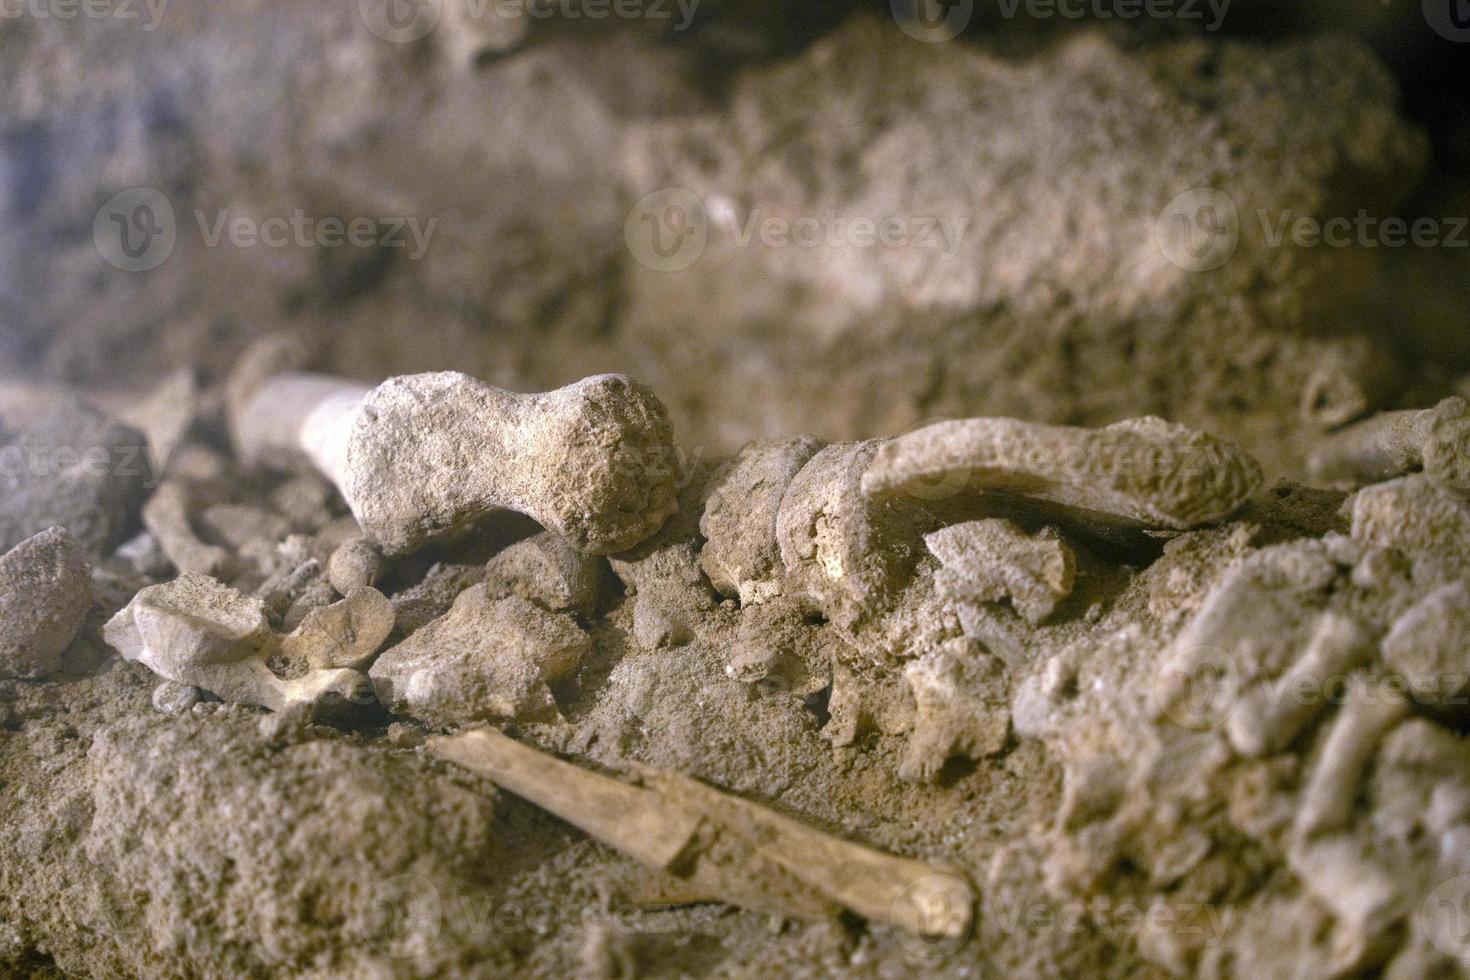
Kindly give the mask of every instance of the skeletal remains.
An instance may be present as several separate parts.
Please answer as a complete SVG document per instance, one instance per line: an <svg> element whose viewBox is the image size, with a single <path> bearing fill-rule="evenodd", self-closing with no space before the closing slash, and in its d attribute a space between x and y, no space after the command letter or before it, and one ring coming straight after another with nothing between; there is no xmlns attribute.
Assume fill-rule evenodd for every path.
<svg viewBox="0 0 1470 980"><path fill-rule="evenodd" d="M667 650L702 637L728 649L729 677L806 697L830 688L826 736L847 751L869 730L909 736L900 776L935 783L952 757L1003 752L1013 736L1052 738L1067 701L1106 690L1079 686L1077 658L1058 656L1030 671L1028 636L1095 619L1074 597L1092 552L1147 557L1182 532L1218 524L1252 501L1234 536L1249 530L1263 473L1250 457L1220 440L1152 417L1092 430L991 418L944 422L892 439L828 445L813 437L750 444L733 456L680 475L664 408L630 379L603 375L541 395L512 395L453 372L393 378L375 387L303 373L291 345L272 340L246 358L224 397L234 442L245 462L293 474L266 510L220 498L221 465L183 440L142 517L179 578L142 588L101 630L106 642L163 678L154 703L174 712L202 696L306 713L372 699L435 730L509 722L561 724L560 687L575 683L615 577L625 587L634 645ZM1332 963L1356 970L1391 955L1405 915L1378 840L1357 814L1366 786L1423 775L1443 787L1450 748L1415 754L1408 732L1438 742L1470 685L1459 641L1470 626L1470 561L1456 544L1470 534L1470 408L1451 398L1429 411L1386 413L1325 437L1309 464L1320 479L1359 487L1341 511L1347 530L1242 551L1167 638L1146 711L1118 725L1149 747L1135 774L1174 764L1210 773L1230 759L1268 768L1311 745L1293 818L1275 841L1306 888L1336 915ZM483 728L428 743L432 752L482 774L662 872L667 895L724 900L807 919L845 910L921 933L952 936L969 928L972 896L961 877L859 848L672 773L638 770L633 784L593 774ZM59 529L31 538L0 559L0 604L14 603L19 583L51 597L26 635L0 635L0 672L35 678L57 670L88 606L86 551ZM1099 873L1069 856L1069 835L1105 831L1119 848L1155 826L1188 843L1164 780L1099 778L1106 764L1069 764L1057 877ZM475 563L420 566L417 584L390 590L394 569L429 544L462 536L503 510L527 515L545 528ZM1470 785L1462 808L1443 790L1431 818L1444 840L1470 840ZM353 516L319 517L328 491L305 470L314 469L339 489ZM1198 861L1209 848L1193 843L1169 860ZM1200 708L1198 681L1208 675L1213 703ZM1337 685L1340 699L1301 697Z"/></svg>

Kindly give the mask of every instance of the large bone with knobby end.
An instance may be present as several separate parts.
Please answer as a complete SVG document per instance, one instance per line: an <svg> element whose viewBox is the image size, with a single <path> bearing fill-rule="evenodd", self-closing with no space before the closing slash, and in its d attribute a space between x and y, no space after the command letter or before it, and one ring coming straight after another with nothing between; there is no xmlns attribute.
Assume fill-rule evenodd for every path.
<svg viewBox="0 0 1470 980"><path fill-rule="evenodd" d="M643 786L633 785L557 760L488 728L428 741L429 750L449 761L480 774L656 870L669 874L682 901L717 900L804 920L830 919L845 909L871 921L883 921L919 935L950 940L963 939L971 927L974 900L968 884L955 873L917 861L890 856L821 833L763 807L720 792L674 772L642 768L636 772Z"/></svg>
<svg viewBox="0 0 1470 980"><path fill-rule="evenodd" d="M1182 531L1223 519L1244 503L1263 481L1261 467L1248 454L1215 437L1149 416L1095 430L986 417L937 423L883 443L862 477L862 492L875 499L907 495L924 502L964 494L1020 498L1040 505L1076 523Z"/></svg>
<svg viewBox="0 0 1470 980"><path fill-rule="evenodd" d="M597 375L541 395L509 393L455 371L393 377L375 387L319 375L285 371L262 380L232 418L237 446L246 460L289 467L309 461L336 484L366 534L388 554L406 554L435 538L455 533L497 510L525 513L587 553L602 554L627 549L654 533L676 509L673 434L664 407L644 387L621 375Z"/></svg>

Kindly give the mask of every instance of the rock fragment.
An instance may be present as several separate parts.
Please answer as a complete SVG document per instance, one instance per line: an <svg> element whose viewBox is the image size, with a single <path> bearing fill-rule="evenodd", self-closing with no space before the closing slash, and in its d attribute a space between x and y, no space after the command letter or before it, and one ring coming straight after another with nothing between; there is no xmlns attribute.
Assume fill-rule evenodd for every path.
<svg viewBox="0 0 1470 980"><path fill-rule="evenodd" d="M153 481L146 438L134 428L115 421L81 401L61 401L44 410L33 422L0 448L0 551L9 550L21 541L54 526L65 527L95 558L106 555L135 529L139 509Z"/></svg>
<svg viewBox="0 0 1470 980"><path fill-rule="evenodd" d="M459 532L495 511L508 510L526 514L588 553L601 554L629 548L655 532L675 509L672 433L665 410L650 391L620 375L597 375L552 392L525 395L504 391L455 371L393 377L374 388L319 375L288 373L266 379L231 422L245 459L290 466L308 460L336 484L367 535L389 555L409 553L431 540Z"/></svg>
<svg viewBox="0 0 1470 980"><path fill-rule="evenodd" d="M591 640L570 616L550 612L520 597L492 598L482 583L462 592L447 614L421 628L409 638L384 652L368 671L380 701L396 712L442 727L494 720L547 720L560 714L549 686L575 672Z"/></svg>
<svg viewBox="0 0 1470 980"><path fill-rule="evenodd" d="M578 552L561 536L548 532L542 532L507 547L487 562L484 579L490 594L496 597L518 595L553 611L590 615L597 607L606 577L606 560Z"/></svg>
<svg viewBox="0 0 1470 980"><path fill-rule="evenodd" d="M1384 660L1407 684L1409 694L1418 701L1432 705L1464 705L1463 695L1470 686L1470 649L1466 646L1470 631L1470 588L1462 580L1442 587L1424 597L1395 621L1382 644Z"/></svg>
<svg viewBox="0 0 1470 980"><path fill-rule="evenodd" d="M1459 569L1470 569L1470 558L1466 551L1466 542L1470 542L1470 504L1438 492L1424 473L1365 487L1352 497L1349 503L1352 537L1360 542L1382 548L1395 548L1410 556L1433 557Z"/></svg>
<svg viewBox="0 0 1470 980"><path fill-rule="evenodd" d="M900 777L913 782L935 782L948 759L958 755L977 760L1002 750L1007 740L1011 720L1005 666L973 641L959 639L906 665L903 677L913 692L916 708L914 726L900 770Z"/></svg>
<svg viewBox="0 0 1470 980"><path fill-rule="evenodd" d="M1054 529L1048 527L1033 537L1005 519L990 519L947 526L924 537L926 545L944 567L935 575L941 592L959 601L996 602L1007 599L1027 621L1036 626L1046 620L1071 593L1076 569L1075 555Z"/></svg>
<svg viewBox="0 0 1470 980"><path fill-rule="evenodd" d="M940 422L885 443L861 478L863 491L869 498L890 499L905 495L923 500L974 494L1016 498L1041 506L1067 522L1093 526L1183 530L1219 521L1233 512L1260 487L1262 469L1249 455L1222 440L1149 416L1093 430L996 418Z"/></svg>
<svg viewBox="0 0 1470 980"><path fill-rule="evenodd" d="M264 603L200 574L187 574L169 583L144 588L104 626L104 638L128 660L140 663L165 679L203 689L227 701L262 706L277 711L299 705L311 710L345 701L361 700L368 687L365 675L350 669L310 669L296 677L280 677L268 664L281 650L281 640L271 629Z"/></svg>
<svg viewBox="0 0 1470 980"><path fill-rule="evenodd" d="M21 542L0 557L0 676L39 680L61 668L63 653L72 642L91 603L91 569L84 546L64 528L50 528Z"/></svg>

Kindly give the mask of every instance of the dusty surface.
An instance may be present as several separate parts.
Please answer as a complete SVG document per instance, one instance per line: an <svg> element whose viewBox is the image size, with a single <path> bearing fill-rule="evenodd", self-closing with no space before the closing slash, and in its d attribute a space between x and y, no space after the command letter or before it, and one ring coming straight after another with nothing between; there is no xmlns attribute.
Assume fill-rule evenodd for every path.
<svg viewBox="0 0 1470 980"><path fill-rule="evenodd" d="M99 18L0 19L0 520L0 973L21 976L1006 976L1410 977L1470 975L1470 710L1470 505L1464 501L1467 250L1272 240L1283 220L1466 214L1470 130L1461 107L1403 70L1425 27L1377 4L1238 6L1224 35L1187 24L1034 24L981 10L961 39L917 41L887 13L710 0L687 35L661 24L477 24L456 10L420 42L387 41L348 5L235 2L166 9L155 30ZM784 920L721 902L667 903L639 863L424 749L429 736L482 722L596 772L671 769L845 840L953 869L978 896L972 932L938 944L877 922ZM318 399L267 398L251 445L237 431L246 396L281 370L326 371L351 401L392 376L387 434L349 458L338 425L302 426ZM94 239L93 220L114 194L143 185L163 193L177 216L173 251L154 269L122 269ZM403 247L243 246L210 229L294 214L403 220ZM898 220L902 242L863 246L857 220ZM1231 204L1235 234L1176 220ZM553 393L584 378L597 397L558 414Z"/></svg>

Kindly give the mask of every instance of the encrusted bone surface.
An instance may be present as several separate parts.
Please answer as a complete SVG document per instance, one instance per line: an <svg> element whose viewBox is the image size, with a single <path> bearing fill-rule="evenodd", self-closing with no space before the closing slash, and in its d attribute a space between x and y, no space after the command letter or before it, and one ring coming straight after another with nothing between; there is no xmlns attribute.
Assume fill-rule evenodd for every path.
<svg viewBox="0 0 1470 980"><path fill-rule="evenodd" d="M1148 416L1093 430L993 418L941 422L894 439L879 449L862 478L863 493L878 500L907 495L931 499L967 494L992 494L1014 496L1051 504L1076 521L1182 530L1219 521L1239 508L1261 485L1262 469L1249 455L1216 437Z"/></svg>
<svg viewBox="0 0 1470 980"><path fill-rule="evenodd" d="M598 375L550 392L530 395L507 392L455 371L393 377L373 388L320 375L282 374L264 381L236 418L237 440L248 457L281 465L308 460L335 482L368 536L389 555L411 552L432 540L457 533L498 510L524 513L586 552L600 554L627 549L653 534L676 509L674 487L676 470L670 425L664 408L648 390L621 375Z"/></svg>
<svg viewBox="0 0 1470 980"><path fill-rule="evenodd" d="M163 678L211 692L222 699L281 711L296 704L311 710L336 702L362 700L368 686L366 676L357 670L312 666L302 675L290 678L277 675L267 662L281 650L283 640L272 631L264 603L203 575L187 574L171 582L143 589L105 625L103 637L128 660L139 662Z"/></svg>

